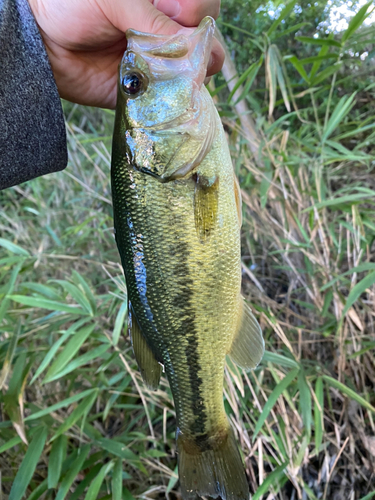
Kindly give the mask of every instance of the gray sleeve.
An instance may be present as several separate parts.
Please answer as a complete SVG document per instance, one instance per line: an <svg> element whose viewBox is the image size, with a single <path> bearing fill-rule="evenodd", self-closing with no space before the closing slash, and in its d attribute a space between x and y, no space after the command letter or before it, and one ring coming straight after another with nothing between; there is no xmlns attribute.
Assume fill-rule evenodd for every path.
<svg viewBox="0 0 375 500"><path fill-rule="evenodd" d="M66 135L61 103L45 48L27 0L0 0L0 190L45 174L65 169L67 162Z"/></svg>

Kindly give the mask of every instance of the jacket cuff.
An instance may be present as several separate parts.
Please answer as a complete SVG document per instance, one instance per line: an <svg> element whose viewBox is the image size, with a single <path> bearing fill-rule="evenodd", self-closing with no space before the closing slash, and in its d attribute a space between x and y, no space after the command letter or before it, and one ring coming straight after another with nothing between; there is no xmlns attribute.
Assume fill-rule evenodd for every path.
<svg viewBox="0 0 375 500"><path fill-rule="evenodd" d="M61 103L47 54L41 36L27 0L0 0L0 170L0 190L42 175L65 169L67 162L66 133Z"/></svg>

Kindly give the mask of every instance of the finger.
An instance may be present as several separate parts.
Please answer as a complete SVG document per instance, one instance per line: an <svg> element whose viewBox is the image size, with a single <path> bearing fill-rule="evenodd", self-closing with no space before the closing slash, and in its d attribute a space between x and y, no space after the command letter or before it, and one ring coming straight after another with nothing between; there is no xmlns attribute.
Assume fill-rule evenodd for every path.
<svg viewBox="0 0 375 500"><path fill-rule="evenodd" d="M176 33L181 29L181 25L171 19L162 12L154 7L149 0L134 0L131 4L131 17L129 13L129 3L122 0L105 0L105 14L108 19L115 27L123 32L130 28L140 31L149 33L170 35Z"/></svg>
<svg viewBox="0 0 375 500"><path fill-rule="evenodd" d="M223 48L219 41L214 37L212 47L211 54L207 69L207 76L211 76L219 72L223 65L225 57L225 53Z"/></svg>
<svg viewBox="0 0 375 500"><path fill-rule="evenodd" d="M130 27L136 30L157 34L174 34L181 30L181 25L171 19L152 5L149 0L138 0L133 2L132 7L132 23L129 27L129 9L124 7L126 3L122 0L107 0L104 5L106 9L105 14L111 23L118 29L124 32ZM224 52L219 42L214 39L211 57L208 66L207 75L210 76L218 72L222 67L224 60ZM212 3L213 0L203 0L202 3ZM187 0L178 0L182 2Z"/></svg>
<svg viewBox="0 0 375 500"><path fill-rule="evenodd" d="M215 20L218 16L220 11L220 0L153 0L153 4L158 10L163 12L168 16L182 25L188 27L197 26L205 16L212 16Z"/></svg>

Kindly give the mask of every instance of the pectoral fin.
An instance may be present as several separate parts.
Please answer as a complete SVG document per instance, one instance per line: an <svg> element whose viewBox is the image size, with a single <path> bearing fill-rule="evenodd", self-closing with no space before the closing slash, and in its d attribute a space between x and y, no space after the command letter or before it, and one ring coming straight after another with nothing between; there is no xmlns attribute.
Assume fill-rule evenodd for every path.
<svg viewBox="0 0 375 500"><path fill-rule="evenodd" d="M241 297L239 314L238 329L234 337L229 353L228 353L235 364L247 371L256 367L262 359L264 351L264 341L262 335L261 329L250 308Z"/></svg>
<svg viewBox="0 0 375 500"><path fill-rule="evenodd" d="M162 367L157 361L146 341L142 333L136 318L133 312L131 305L129 301L129 330L131 337L132 344L135 357L143 379L146 385L152 390L156 390L159 384L162 371Z"/></svg>
<svg viewBox="0 0 375 500"><path fill-rule="evenodd" d="M195 173L195 180L196 184L194 198L194 203L195 223L197 234L201 242L205 242L211 234L216 224L218 209L218 194L219 180L217 177L211 181Z"/></svg>

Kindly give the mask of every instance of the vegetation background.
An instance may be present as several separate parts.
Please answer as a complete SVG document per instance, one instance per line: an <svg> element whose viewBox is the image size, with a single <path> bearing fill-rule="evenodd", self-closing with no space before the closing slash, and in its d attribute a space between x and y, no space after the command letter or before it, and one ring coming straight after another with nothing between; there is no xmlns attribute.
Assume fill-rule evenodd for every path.
<svg viewBox="0 0 375 500"><path fill-rule="evenodd" d="M374 3L334 0L275 2L223 0L219 26L230 55L223 72L209 86L223 120L243 195L243 289L263 328L267 351L258 369L247 374L228 363L225 379L225 405L243 451L253 499L369 500L375 496L375 327L375 141L375 72ZM140 379L126 331L126 288L114 239L109 178L113 112L64 103L69 147L69 166L65 172L43 177L0 193L0 497L4 499L87 499L180 498L174 444L175 415L168 384L164 378L157 393L148 391Z"/></svg>

